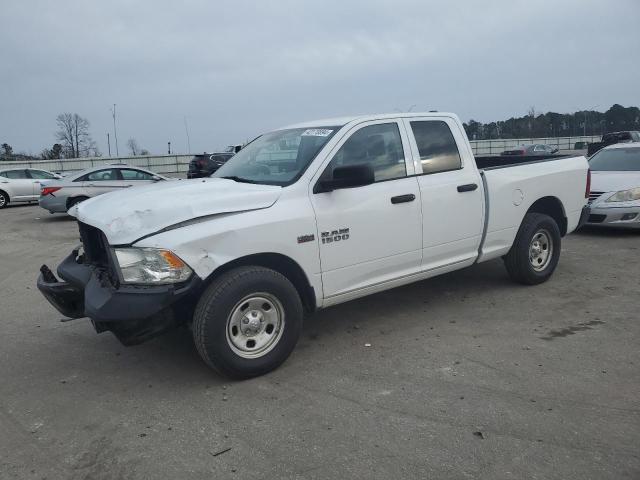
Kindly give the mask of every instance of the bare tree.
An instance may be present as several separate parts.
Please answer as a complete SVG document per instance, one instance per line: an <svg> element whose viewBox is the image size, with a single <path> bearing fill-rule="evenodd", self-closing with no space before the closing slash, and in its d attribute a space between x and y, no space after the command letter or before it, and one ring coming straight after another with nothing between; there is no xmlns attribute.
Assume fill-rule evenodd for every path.
<svg viewBox="0 0 640 480"><path fill-rule="evenodd" d="M140 147L139 147L135 138L132 137L128 139L127 143L127 147L129 148L131 155L135 156L139 154L140 150Z"/></svg>
<svg viewBox="0 0 640 480"><path fill-rule="evenodd" d="M64 152L65 158L77 158L86 156L99 155L98 149L89 132L89 121L75 113L64 113L57 116L56 121L59 130L56 133L56 139L61 142Z"/></svg>

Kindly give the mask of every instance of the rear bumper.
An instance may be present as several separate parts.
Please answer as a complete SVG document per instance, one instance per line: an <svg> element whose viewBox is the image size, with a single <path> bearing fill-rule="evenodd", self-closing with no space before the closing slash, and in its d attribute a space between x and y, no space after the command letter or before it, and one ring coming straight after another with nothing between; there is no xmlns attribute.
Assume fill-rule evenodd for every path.
<svg viewBox="0 0 640 480"><path fill-rule="evenodd" d="M46 195L39 198L38 202L41 207L47 210L52 213L67 213L67 208L66 203L67 199L66 197L62 197L51 195Z"/></svg>
<svg viewBox="0 0 640 480"><path fill-rule="evenodd" d="M586 224L590 215L591 211L590 207L589 205L585 205L582 209L577 228L579 228Z"/></svg>
<svg viewBox="0 0 640 480"><path fill-rule="evenodd" d="M190 319L199 289L200 281L196 275L183 284L150 286L114 285L105 270L76 262L78 251L74 250L60 265L56 271L63 281L58 281L48 267L43 265L37 281L37 287L49 302L62 314L71 318L89 317L98 333L108 330L113 332L120 341L127 345L140 343Z"/></svg>
<svg viewBox="0 0 640 480"><path fill-rule="evenodd" d="M591 211L586 223L588 226L610 227L632 229L640 229L640 206L605 207L601 207L597 205L591 205Z"/></svg>

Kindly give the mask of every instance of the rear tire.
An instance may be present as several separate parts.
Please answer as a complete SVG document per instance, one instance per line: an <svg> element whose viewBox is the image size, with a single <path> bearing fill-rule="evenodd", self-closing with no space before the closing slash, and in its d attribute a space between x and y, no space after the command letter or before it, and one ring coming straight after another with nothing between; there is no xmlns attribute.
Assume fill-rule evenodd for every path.
<svg viewBox="0 0 640 480"><path fill-rule="evenodd" d="M511 279L516 282L528 285L540 284L548 280L553 273L559 261L561 246L561 237L559 228L554 219L547 215L538 213L527 213L524 218L511 248L503 258L506 269Z"/></svg>
<svg viewBox="0 0 640 480"><path fill-rule="evenodd" d="M7 207L9 203L9 197L4 191L0 191L0 209Z"/></svg>
<svg viewBox="0 0 640 480"><path fill-rule="evenodd" d="M276 271L263 267L249 266L234 269L221 275L205 290L198 303L193 317L193 335L195 346L205 363L226 376L240 379L258 376L275 369L286 360L293 350L300 336L303 320L303 306L297 291L288 279Z"/></svg>

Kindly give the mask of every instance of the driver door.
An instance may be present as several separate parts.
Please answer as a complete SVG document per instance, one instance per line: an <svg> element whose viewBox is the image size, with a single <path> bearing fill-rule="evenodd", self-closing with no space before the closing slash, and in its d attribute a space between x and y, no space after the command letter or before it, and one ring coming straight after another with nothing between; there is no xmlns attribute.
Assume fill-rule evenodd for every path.
<svg viewBox="0 0 640 480"><path fill-rule="evenodd" d="M422 224L420 190L413 171L409 144L402 123L386 120L365 123L357 126L336 146L328 161L312 183L312 187L319 179L332 176L333 169L337 167L364 164L370 165L374 172L375 182L369 185L341 189L320 193L311 193L311 199L316 216L324 295L328 305L340 297L354 298L384 287L389 282L416 273L421 269L422 251Z"/></svg>

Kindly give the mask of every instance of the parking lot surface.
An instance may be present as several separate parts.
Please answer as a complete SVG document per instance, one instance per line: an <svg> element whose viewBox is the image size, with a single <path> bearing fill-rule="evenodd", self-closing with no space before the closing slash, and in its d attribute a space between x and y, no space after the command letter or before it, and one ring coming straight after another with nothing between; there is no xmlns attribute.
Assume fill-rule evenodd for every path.
<svg viewBox="0 0 640 480"><path fill-rule="evenodd" d="M559 267L550 281L534 288L511 284L499 260L330 308L308 319L299 345L287 362L272 374L244 382L231 382L210 371L200 360L185 329L136 347L122 347L110 333L96 335L87 319L65 323L34 287L38 269L43 262L55 267L79 241L74 219L51 215L36 206L14 206L0 212L0 479L181 479L259 478L607 479L640 479L640 233L587 230L565 238Z"/></svg>

